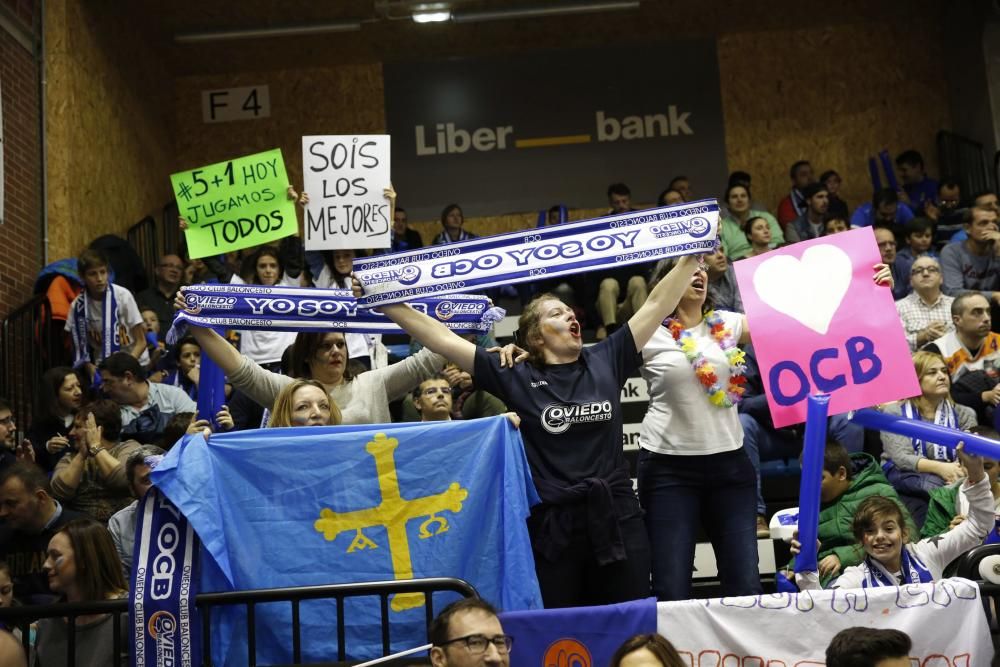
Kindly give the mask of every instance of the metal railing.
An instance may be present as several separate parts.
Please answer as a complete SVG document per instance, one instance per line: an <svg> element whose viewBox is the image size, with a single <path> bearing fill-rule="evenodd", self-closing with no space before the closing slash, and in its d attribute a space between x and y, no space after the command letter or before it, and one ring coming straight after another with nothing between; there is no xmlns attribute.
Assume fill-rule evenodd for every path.
<svg viewBox="0 0 1000 667"><path fill-rule="evenodd" d="M147 275L151 280L159 258L159 240L157 236L157 225L155 219L151 216L147 216L128 229L127 234L127 240L141 259Z"/></svg>
<svg viewBox="0 0 1000 667"><path fill-rule="evenodd" d="M994 156L993 163L993 172L994 184L1000 187L1000 151L997 151Z"/></svg>
<svg viewBox="0 0 1000 667"><path fill-rule="evenodd" d="M201 612L202 628L203 667L211 667L212 609L229 606L245 606L247 614L247 635L248 663L252 667L256 664L256 644L255 611L258 604L286 602L291 604L292 621L291 625L293 664L302 664L302 649L300 603L305 600L332 599L336 601L337 662L343 663L347 661L346 628L344 614L345 602L348 598L379 597L382 655L390 655L389 596L405 593L423 593L426 624L428 628L434 616L433 593L452 592L467 597L478 597L476 590L464 580L444 577L421 579L324 585L211 593L202 593L196 596L195 604ZM103 601L0 608L0 622L20 629L26 654L29 650L30 623L47 618L66 618L71 628L78 617L101 614L112 614L114 656L128 655L122 637L131 637L131 627L124 636L121 625L122 617L128 610L129 601L125 599ZM75 633L70 631L67 635L67 665L75 665ZM406 658L406 664L414 664L414 658Z"/></svg>
<svg viewBox="0 0 1000 667"><path fill-rule="evenodd" d="M161 218L162 240L163 255L171 254L182 255L181 251L187 249L182 246L182 238L179 228L179 211L176 201L172 200L163 206Z"/></svg>
<svg viewBox="0 0 1000 667"><path fill-rule="evenodd" d="M993 188L994 184L983 145L969 138L943 130L937 133L937 144L941 176L953 179L959 183L963 197L968 198L976 193Z"/></svg>
<svg viewBox="0 0 1000 667"><path fill-rule="evenodd" d="M53 340L61 340L61 332L52 332L51 308L45 294L39 294L10 313L0 325L0 395L9 401L16 421L22 429L29 424L32 411L34 390L44 371L53 364L49 357L53 352Z"/></svg>

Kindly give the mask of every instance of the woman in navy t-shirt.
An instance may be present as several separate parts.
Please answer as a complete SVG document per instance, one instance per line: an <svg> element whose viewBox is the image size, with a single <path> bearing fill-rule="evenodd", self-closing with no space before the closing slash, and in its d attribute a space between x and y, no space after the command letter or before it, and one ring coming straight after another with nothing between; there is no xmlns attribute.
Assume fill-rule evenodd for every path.
<svg viewBox="0 0 1000 667"><path fill-rule="evenodd" d="M454 333L444 325L402 304L381 306L381 311L423 344L474 375L477 387L496 395L519 414L527 457L542 503L533 508L529 523L538 579L546 608L606 604L649 596L650 551L641 511L631 484L622 446L621 388L642 362L639 352L667 314L673 311L699 265L696 256L683 257L626 325L595 346L583 348L580 327L572 309L551 294L540 295L527 305L519 321L520 339L529 351L528 363L506 368L500 359ZM360 296L360 287L355 281L355 293Z"/></svg>

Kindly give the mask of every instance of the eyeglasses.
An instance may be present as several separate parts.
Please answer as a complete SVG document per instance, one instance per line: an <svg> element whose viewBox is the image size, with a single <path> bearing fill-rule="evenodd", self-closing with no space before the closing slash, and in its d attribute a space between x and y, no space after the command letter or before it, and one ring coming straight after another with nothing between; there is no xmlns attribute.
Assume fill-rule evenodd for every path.
<svg viewBox="0 0 1000 667"><path fill-rule="evenodd" d="M494 645L499 653L505 654L510 652L514 639L513 636L502 634L494 636L490 638L480 634L474 634L445 641L438 645L442 647L452 643L463 642L470 653L477 654L483 653L487 650L490 643Z"/></svg>
<svg viewBox="0 0 1000 667"><path fill-rule="evenodd" d="M421 391L422 395L428 396L438 394L449 394L451 391L450 387L429 387Z"/></svg>
<svg viewBox="0 0 1000 667"><path fill-rule="evenodd" d="M14 419L12 415L8 415L7 417L0 419L0 425L6 426L10 426L14 424Z"/></svg>
<svg viewBox="0 0 1000 667"><path fill-rule="evenodd" d="M940 273L940 268L936 266L925 266L921 267L913 267L911 270L911 275L926 274L932 275L935 274Z"/></svg>
<svg viewBox="0 0 1000 667"><path fill-rule="evenodd" d="M894 241L884 241L877 244L879 248L883 248L896 247L897 243Z"/></svg>

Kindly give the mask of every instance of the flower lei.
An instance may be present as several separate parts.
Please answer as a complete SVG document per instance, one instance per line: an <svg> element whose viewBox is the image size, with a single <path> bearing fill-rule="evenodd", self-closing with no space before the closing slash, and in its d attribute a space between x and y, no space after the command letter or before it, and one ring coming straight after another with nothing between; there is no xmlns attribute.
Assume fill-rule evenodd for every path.
<svg viewBox="0 0 1000 667"><path fill-rule="evenodd" d="M705 321L713 338L724 352L730 367L730 379L727 387L723 389L715 372L715 366L696 350L696 341L677 319L671 318L666 319L663 324L680 345L682 351L691 365L699 382L703 385L711 403L722 408L729 408L739 403L745 391L745 353L739 349L731 331L726 327L722 317L713 311L709 311L705 316Z"/></svg>

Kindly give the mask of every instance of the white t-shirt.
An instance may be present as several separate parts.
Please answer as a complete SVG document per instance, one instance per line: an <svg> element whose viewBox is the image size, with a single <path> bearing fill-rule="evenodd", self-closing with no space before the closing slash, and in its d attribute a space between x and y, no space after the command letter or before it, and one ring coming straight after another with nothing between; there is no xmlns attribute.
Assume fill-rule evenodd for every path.
<svg viewBox="0 0 1000 667"><path fill-rule="evenodd" d="M297 333L292 332L257 330L240 330L240 352L258 364L268 364L280 362L284 351L294 343ZM275 285L285 287L299 285L299 280L284 274ZM230 280L231 284L246 284L239 276L235 275Z"/></svg>
<svg viewBox="0 0 1000 667"><path fill-rule="evenodd" d="M660 326L642 350L643 364L641 371L649 386L649 406L640 429L640 447L654 452L675 455L705 455L738 450L743 444L743 434L736 407L722 408L711 403L703 385L698 380L691 364L666 327ZM710 334L705 320L689 331L696 341L696 351L705 355L708 362L714 365L716 374L723 388L727 387L730 375L729 365L724 352ZM717 311L736 341L742 335L742 315L723 311Z"/></svg>
<svg viewBox="0 0 1000 667"><path fill-rule="evenodd" d="M130 347L134 342L131 337L132 330L136 325L145 324L132 293L127 289L112 283L113 294L117 305L117 313L118 323L124 330L115 333L122 339L118 340L120 351L130 352ZM89 331L102 335L104 324L103 318L104 298L96 299L88 299L87 326ZM103 360L103 347L90 344L91 361L96 364ZM140 365L146 366L149 362L148 352L144 350L139 360ZM73 327L73 320L71 316L66 322L65 331L72 333ZM76 297L70 309L70 314L75 310L76 300L84 299L84 292ZM121 338L123 332L125 337Z"/></svg>
<svg viewBox="0 0 1000 667"><path fill-rule="evenodd" d="M370 334L346 333L345 338L347 345L349 358L354 359L365 357L372 357L373 363L375 354L374 349L381 341L381 334ZM334 279L333 273L328 265L324 263L323 268L320 273L314 280L315 287L325 289L350 289L349 278L346 288L339 286Z"/></svg>

